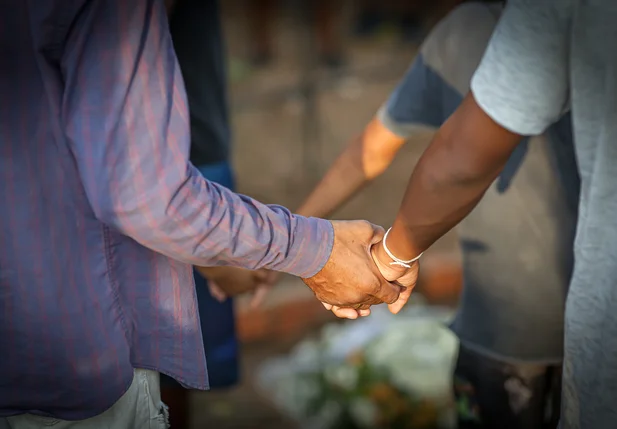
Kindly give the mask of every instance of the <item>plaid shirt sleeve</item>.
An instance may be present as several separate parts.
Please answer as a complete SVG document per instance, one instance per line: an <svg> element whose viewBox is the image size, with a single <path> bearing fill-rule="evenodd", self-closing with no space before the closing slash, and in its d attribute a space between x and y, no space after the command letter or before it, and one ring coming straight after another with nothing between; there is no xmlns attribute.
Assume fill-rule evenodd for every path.
<svg viewBox="0 0 617 429"><path fill-rule="evenodd" d="M84 189L95 216L107 225L120 231L145 246L176 259L195 265L232 265L254 268L265 267L309 278L321 269L329 257L333 241L333 230L329 221L297 216L280 206L268 206L234 193L203 178L189 160L190 131L185 90L169 33L163 0L137 0L132 1L92 1L82 10L67 39L61 63L64 86L62 113L64 130L79 169Z"/></svg>

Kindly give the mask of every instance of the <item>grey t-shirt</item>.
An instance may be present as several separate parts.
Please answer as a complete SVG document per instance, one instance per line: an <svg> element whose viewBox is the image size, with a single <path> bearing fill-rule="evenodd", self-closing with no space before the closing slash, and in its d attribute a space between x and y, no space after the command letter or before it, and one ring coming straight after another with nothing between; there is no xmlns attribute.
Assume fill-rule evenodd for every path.
<svg viewBox="0 0 617 429"><path fill-rule="evenodd" d="M540 134L571 105L575 145L581 179L581 191L577 231L574 249L575 263L566 309L562 428L606 429L617 427L617 107L617 56L615 52L617 37L617 2L610 0L512 0L508 5L495 31L486 53L472 81L472 90L479 104L496 122L517 133L528 135Z"/></svg>
<svg viewBox="0 0 617 429"><path fill-rule="evenodd" d="M464 288L460 307L452 327L465 345L490 356L513 362L561 363L563 348L563 319L566 291L570 279L575 207L578 199L577 183L563 182L559 173L565 178L576 177L569 122L565 120L551 130L550 136L522 142L513 154L502 174L487 192L483 200L458 229L462 244ZM419 125L439 127L460 104L485 50L502 10L501 5L474 2L461 5L439 23L425 41L418 56L402 81L378 113L379 121L396 134L407 138Z"/></svg>

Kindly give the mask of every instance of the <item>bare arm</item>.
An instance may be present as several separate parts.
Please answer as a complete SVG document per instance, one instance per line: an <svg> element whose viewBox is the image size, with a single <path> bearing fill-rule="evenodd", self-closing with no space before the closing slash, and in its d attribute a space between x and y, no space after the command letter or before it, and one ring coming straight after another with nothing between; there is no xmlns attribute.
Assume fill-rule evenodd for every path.
<svg viewBox="0 0 617 429"><path fill-rule="evenodd" d="M486 190L501 171L510 155L522 137L496 124L478 105L470 92L459 108L441 128L420 160L411 177L401 206L388 239L388 247L400 259L412 259L426 249L463 219L478 203ZM377 257L383 261L389 260L380 244L376 249Z"/></svg>
<svg viewBox="0 0 617 429"><path fill-rule="evenodd" d="M391 163L396 154L405 142L405 139L394 134L386 128L378 119L374 118L366 127L361 135L352 140L335 161L323 178L296 212L303 216L326 217L338 208L358 192L366 184L384 172Z"/></svg>

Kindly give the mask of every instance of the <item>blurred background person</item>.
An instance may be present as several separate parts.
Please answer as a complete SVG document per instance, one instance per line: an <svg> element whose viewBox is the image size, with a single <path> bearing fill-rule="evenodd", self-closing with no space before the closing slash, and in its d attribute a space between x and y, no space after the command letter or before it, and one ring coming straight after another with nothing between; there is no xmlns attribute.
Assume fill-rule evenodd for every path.
<svg viewBox="0 0 617 429"><path fill-rule="evenodd" d="M195 389L206 390L209 382L191 264L203 266L226 264L253 268L266 267L299 275L321 300L345 306L395 301L401 289L385 281L365 250L367 245L379 240L384 231L367 222L332 222L295 216L282 206L267 206L205 179L189 160L191 132L184 84L169 32L168 16L162 1L114 2L47 2L45 8L34 8L18 0L6 2L0 28L0 45L12 61L3 62L0 83L6 101L1 120L3 135L0 177L0 200L4 209L0 218L0 267L0 347L4 355L0 369L0 426L13 428L56 427L167 427L167 411L160 398L160 371Z"/></svg>
<svg viewBox="0 0 617 429"><path fill-rule="evenodd" d="M219 0L167 0L166 4L170 18L170 29L188 97L191 128L191 161L207 179L234 190L234 173L230 162L231 150L231 134L228 115L226 66ZM252 291L258 293L254 305L258 304L265 290L265 271L254 272L232 267L197 268L194 274L202 332L211 388L215 389L231 387L239 380L238 344L235 325L233 299L228 295ZM189 392L173 379L161 374L162 399L169 407L172 427L185 428L189 426Z"/></svg>
<svg viewBox="0 0 617 429"><path fill-rule="evenodd" d="M461 429L537 429L556 426L559 416L561 363L563 356L564 304L572 267L572 251L579 187L569 116L565 117L548 131L546 138L531 145L524 140L512 155L504 171L473 212L461 225L459 233L463 255L464 286L462 300L452 327L461 341L453 381L459 424ZM408 138L424 128L438 128L458 106L469 89L471 78L480 61L502 10L501 2L468 2L458 7L438 24L424 42L418 55L402 80L358 138L352 140L297 212L306 216L328 216L372 180L385 171Z"/></svg>
<svg viewBox="0 0 617 429"><path fill-rule="evenodd" d="M343 64L344 59L341 30L343 13L343 0L299 0L303 3L298 2L293 6L308 8L310 15L304 19L310 19L314 29L314 35L316 39L318 52L321 63L327 67L338 68ZM251 62L256 66L264 66L270 63L276 55L276 48L272 45L277 39L273 34L273 30L276 25L276 20L282 0L248 0L248 24Z"/></svg>
<svg viewBox="0 0 617 429"><path fill-rule="evenodd" d="M392 27L398 30L404 42L415 42L422 39L435 24L440 19L451 9L466 0L435 0L431 1L419 0L398 1L394 0L362 0L354 3L357 9L355 15L354 34L361 37L368 37L373 36L382 28Z"/></svg>

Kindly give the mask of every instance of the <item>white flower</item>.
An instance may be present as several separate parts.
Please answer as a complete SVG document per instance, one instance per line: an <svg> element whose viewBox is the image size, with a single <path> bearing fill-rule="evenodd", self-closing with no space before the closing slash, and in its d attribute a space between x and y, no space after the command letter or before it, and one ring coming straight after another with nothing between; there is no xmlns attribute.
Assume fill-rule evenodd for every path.
<svg viewBox="0 0 617 429"><path fill-rule="evenodd" d="M294 348L289 358L290 365L295 368L302 371L318 371L322 363L322 353L321 346L316 340L304 340Z"/></svg>
<svg viewBox="0 0 617 429"><path fill-rule="evenodd" d="M380 334L383 329L383 325L377 323L369 318L365 318L360 320L356 320L352 323L338 324L336 328L328 326L324 329L322 335L326 358L333 361L341 361L347 358L351 354L366 347L367 344Z"/></svg>
<svg viewBox="0 0 617 429"><path fill-rule="evenodd" d="M315 416L310 416L310 418L304 422L302 426L308 429L318 429L333 428L335 423L341 417L342 407L336 401L327 401Z"/></svg>
<svg viewBox="0 0 617 429"><path fill-rule="evenodd" d="M292 375L279 379L274 390L274 400L280 407L292 416L296 418L301 418L304 414L309 402L314 400L322 394L320 387L316 380L310 378L297 375Z"/></svg>
<svg viewBox="0 0 617 429"><path fill-rule="evenodd" d="M457 339L445 326L452 314L450 310L413 305L394 317L383 307L375 308L370 317L346 323L331 324L325 327L319 339L302 341L287 358L272 360L263 365L259 373L259 384L263 391L272 396L278 407L302 423L302 427L320 429L331 427L340 417L343 405L331 400L314 416L305 416L307 405L316 399L323 399L323 386L317 381L321 372L327 383L347 391L353 391L357 388L359 373L355 366L345 364L345 360L354 352L361 352L367 365L386 371L392 384L408 394L422 396L437 402L450 396L450 377L456 353ZM379 413L375 405L366 399L355 399L349 406L352 417L360 427L372 428Z"/></svg>
<svg viewBox="0 0 617 429"><path fill-rule="evenodd" d="M352 400L349 406L349 411L353 420L359 427L369 429L375 427L379 413L377 406L369 400L364 398L357 398Z"/></svg>
<svg viewBox="0 0 617 429"><path fill-rule="evenodd" d="M383 368L390 374L390 379L394 385L406 392L432 398L444 398L448 396L450 387L449 379L456 349L457 340L455 336L439 322L420 318L412 318L391 324L387 331L369 346L365 354L368 364Z"/></svg>
<svg viewBox="0 0 617 429"><path fill-rule="evenodd" d="M343 389L347 391L351 391L356 388L358 380L358 372L356 368L351 365L339 364L341 365L327 365L324 371L324 376L327 382L332 385Z"/></svg>

